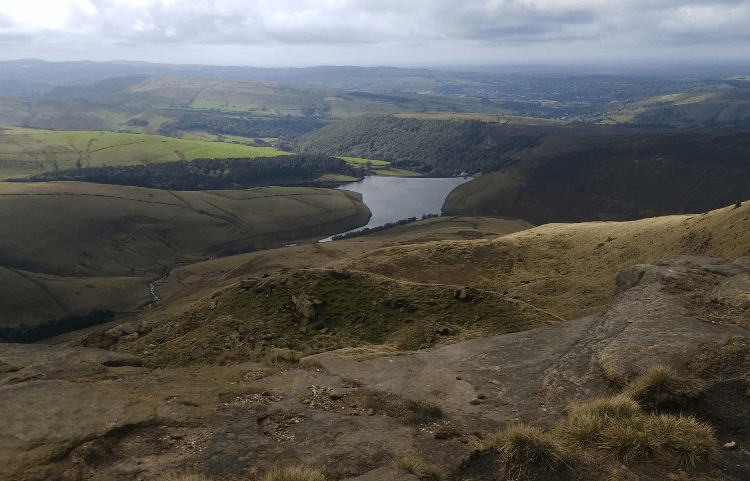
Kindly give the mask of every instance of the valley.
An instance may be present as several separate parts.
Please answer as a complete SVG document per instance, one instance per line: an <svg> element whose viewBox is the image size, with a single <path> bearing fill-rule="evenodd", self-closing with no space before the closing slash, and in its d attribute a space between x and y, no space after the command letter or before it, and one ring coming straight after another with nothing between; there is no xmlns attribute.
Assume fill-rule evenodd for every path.
<svg viewBox="0 0 750 481"><path fill-rule="evenodd" d="M329 481L426 480L742 480L750 476L750 181L745 72L723 70L700 77L685 71L607 73L513 67L454 71L422 69L333 67L284 69L127 63L27 61L0 62L0 425L0 481L207 481L265 480L273 470L296 469ZM368 226L364 235L335 237Z"/></svg>

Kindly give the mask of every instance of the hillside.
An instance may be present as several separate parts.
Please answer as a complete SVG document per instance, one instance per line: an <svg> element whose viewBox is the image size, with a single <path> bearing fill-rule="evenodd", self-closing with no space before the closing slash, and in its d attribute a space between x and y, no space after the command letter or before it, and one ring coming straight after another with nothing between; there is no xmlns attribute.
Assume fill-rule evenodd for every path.
<svg viewBox="0 0 750 481"><path fill-rule="evenodd" d="M705 129L730 128L747 128L750 124L750 113L748 109L750 102L750 91L747 82L730 80L714 89L664 95L609 104L600 116L600 120L605 123L619 123L654 128L701 128Z"/></svg>
<svg viewBox="0 0 750 481"><path fill-rule="evenodd" d="M750 135L746 132L635 132L622 129L604 129L596 132L572 126L547 136L541 146L525 156L516 156L514 163L505 170L480 177L456 189L444 205L443 212L450 214L496 215L524 219L534 223L591 221L596 220L628 220L661 215L704 212L750 197L746 152L750 146Z"/></svg>
<svg viewBox="0 0 750 481"><path fill-rule="evenodd" d="M203 292L165 304L119 326L72 340L68 344L109 346L120 352L78 347L0 345L0 416L19 436L2 438L0 452L10 461L0 468L0 479L16 479L18 471L34 481L63 473L84 480L188 470L217 480L251 477L280 463L324 468L327 480L420 479L410 474L439 473L448 481L512 479L522 472L524 479L610 480L612 476L649 481L665 479L743 480L750 472L747 453L748 319L746 306L750 287L750 265L743 256L750 244L750 204L697 215L673 216L636 221L546 225L517 232L498 219L438 218L357 239L212 260L174 271L183 279L204 276ZM508 438L528 443L532 458L501 449ZM405 243L370 251L375 242ZM326 449L310 449L311 443L325 443ZM312 268L327 258L329 267Z"/></svg>
<svg viewBox="0 0 750 481"><path fill-rule="evenodd" d="M110 309L120 312L132 310L154 298L149 294L149 282L166 275L175 264L196 262L211 257L255 250L317 236L323 237L364 225L370 213L356 194L323 189L267 187L249 190L182 192L80 183L55 182L51 183L0 183L0 222L11 235L0 238L0 272L5 291L0 312L0 326L32 325L66 316L87 314L96 309Z"/></svg>
<svg viewBox="0 0 750 481"><path fill-rule="evenodd" d="M286 154L267 147L254 147L229 143L194 140L180 140L154 135L116 133L99 131L53 131L19 128L0 128L0 178L19 177L53 171L91 167L144 165L200 158L245 158L277 156Z"/></svg>
<svg viewBox="0 0 750 481"><path fill-rule="evenodd" d="M301 350L308 353L344 349L341 353L361 358L432 348L472 338L527 329L600 312L610 304L616 292L615 276L630 265L655 263L664 256L681 254L702 255L731 259L747 254L750 243L750 203L735 209L730 206L706 214L661 217L628 222L597 222L578 224L552 224L531 228L501 220L472 222L471 218L442 217L359 238L316 245L292 247L203 262L175 269L175 276L156 283L166 302L138 320L154 328L154 335L126 343L128 352L139 353L172 326L181 326L177 335L147 362L158 364L210 363L238 322L274 339L274 347ZM315 315L306 319L290 296L314 302ZM264 283L243 288L236 281L255 277ZM199 341L204 347L199 356L191 352ZM340 275L334 270L344 267L350 274Z"/></svg>
<svg viewBox="0 0 750 481"><path fill-rule="evenodd" d="M512 155L523 153L537 146L541 141L538 132L512 131L494 122L488 123L470 119L458 121L410 118L390 116L367 115L337 122L299 138L293 145L293 149L298 152L342 156L350 156L390 161L393 166L402 166L435 176L454 176L462 173L491 172L512 164Z"/></svg>

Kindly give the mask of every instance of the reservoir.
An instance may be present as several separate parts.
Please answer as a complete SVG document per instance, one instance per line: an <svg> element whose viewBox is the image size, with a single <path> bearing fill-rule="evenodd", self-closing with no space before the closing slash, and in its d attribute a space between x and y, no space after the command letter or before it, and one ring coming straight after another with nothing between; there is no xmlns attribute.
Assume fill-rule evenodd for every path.
<svg viewBox="0 0 750 481"><path fill-rule="evenodd" d="M372 215L367 225L353 231L366 227L370 228L412 217L420 219L423 215L432 214L440 214L443 203L451 191L461 184L471 181L474 177L430 178L415 178L376 176L369 176L360 181L342 185L336 188L362 193L363 201L371 211ZM330 237L320 242L330 241Z"/></svg>

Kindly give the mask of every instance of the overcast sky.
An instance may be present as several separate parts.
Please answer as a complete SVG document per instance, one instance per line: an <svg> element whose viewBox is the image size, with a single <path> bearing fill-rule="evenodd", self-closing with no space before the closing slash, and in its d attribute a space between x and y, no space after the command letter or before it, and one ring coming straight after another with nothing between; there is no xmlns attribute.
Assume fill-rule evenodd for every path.
<svg viewBox="0 0 750 481"><path fill-rule="evenodd" d="M660 59L702 61L748 60L750 56L750 0L309 0L3 0L0 6L0 60L39 58L47 60L141 60L151 62L267 66L362 65L400 65L542 63Z"/></svg>

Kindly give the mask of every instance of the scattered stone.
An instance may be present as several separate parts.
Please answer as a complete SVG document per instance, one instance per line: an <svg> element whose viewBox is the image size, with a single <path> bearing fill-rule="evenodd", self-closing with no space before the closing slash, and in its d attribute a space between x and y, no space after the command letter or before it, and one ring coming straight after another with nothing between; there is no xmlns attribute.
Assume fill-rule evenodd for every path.
<svg viewBox="0 0 750 481"><path fill-rule="evenodd" d="M345 393L338 391L331 391L329 394L330 399L335 400L337 400L343 398L345 395Z"/></svg>
<svg viewBox="0 0 750 481"><path fill-rule="evenodd" d="M475 299L477 294L476 290L472 288L467 286L462 289L456 290L454 294L454 298L462 302L469 302Z"/></svg>
<svg viewBox="0 0 750 481"><path fill-rule="evenodd" d="M366 416L373 416L375 413L373 408L369 408L366 412Z"/></svg>
<svg viewBox="0 0 750 481"><path fill-rule="evenodd" d="M328 274L329 277L336 280L345 280L350 278L350 274L346 269L342 268L336 268L329 271Z"/></svg>
<svg viewBox="0 0 750 481"><path fill-rule="evenodd" d="M470 402L471 405L479 405L481 404L481 400L477 398L473 399Z"/></svg>
<svg viewBox="0 0 750 481"><path fill-rule="evenodd" d="M270 278L267 278L257 284L254 288L254 292L259 294L263 293L269 295L272 289L275 289L276 285Z"/></svg>
<svg viewBox="0 0 750 481"><path fill-rule="evenodd" d="M138 331L139 326L132 323L126 323L119 326L123 334L124 335L128 335Z"/></svg>
<svg viewBox="0 0 750 481"><path fill-rule="evenodd" d="M482 393L478 393L480 394L477 394L477 398L481 400L486 399L486 395Z"/></svg>
<svg viewBox="0 0 750 481"><path fill-rule="evenodd" d="M316 315L315 309L315 305L314 301L310 300L305 296L292 296L292 302L294 303L296 312L301 316L306 319L315 319Z"/></svg>
<svg viewBox="0 0 750 481"><path fill-rule="evenodd" d="M425 342L425 343L429 344L432 343L433 339L431 336L426 336L424 340Z"/></svg>
<svg viewBox="0 0 750 481"><path fill-rule="evenodd" d="M389 308L393 310L397 310L402 313L404 312L413 313L417 311L417 308L413 306L410 302L404 299L391 299L393 298L384 300L384 305Z"/></svg>
<svg viewBox="0 0 750 481"><path fill-rule="evenodd" d="M736 449L736 442L734 441L730 441L732 442L725 443L723 446L723 448L728 450L732 450Z"/></svg>
<svg viewBox="0 0 750 481"><path fill-rule="evenodd" d="M435 334L443 336L447 336L452 334L452 330L448 327L446 326L442 326L437 328L434 332L435 332Z"/></svg>
<svg viewBox="0 0 750 481"><path fill-rule="evenodd" d="M260 281L260 279L254 278L248 278L240 281L240 287L244 289L251 289L255 287Z"/></svg>

